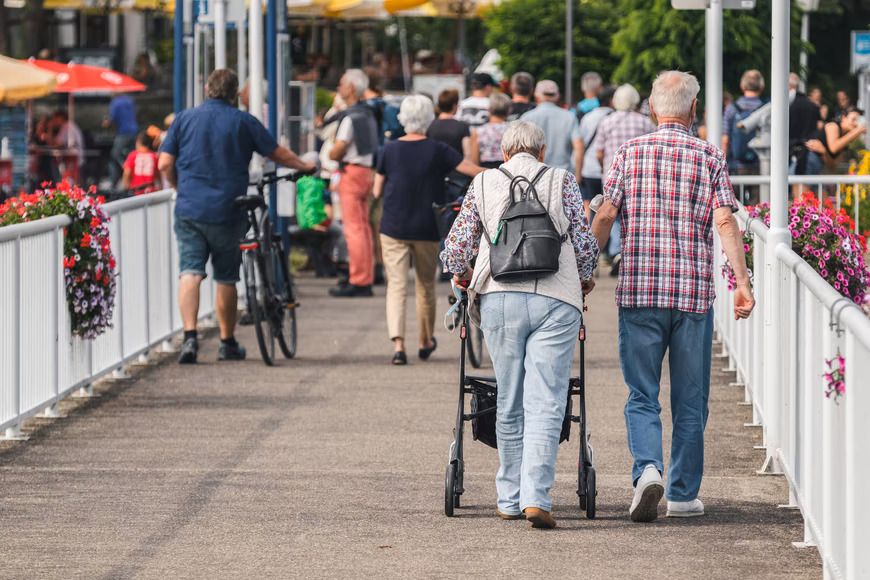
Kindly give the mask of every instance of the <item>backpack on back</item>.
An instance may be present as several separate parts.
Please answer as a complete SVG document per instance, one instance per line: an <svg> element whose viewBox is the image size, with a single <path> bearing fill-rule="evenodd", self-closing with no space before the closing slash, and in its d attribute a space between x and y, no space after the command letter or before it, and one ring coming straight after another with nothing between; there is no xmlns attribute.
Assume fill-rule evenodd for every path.
<svg viewBox="0 0 870 580"><path fill-rule="evenodd" d="M733 105L737 112L729 136L729 150L731 161L745 165L753 165L758 163L758 157L756 152L748 145L756 136L757 130L746 132L739 128L738 124L752 114L756 110L743 109L735 102Z"/></svg>
<svg viewBox="0 0 870 580"><path fill-rule="evenodd" d="M500 171L511 180L509 188L510 202L498 221L497 231L491 233L484 230L490 245L490 263L492 279L502 282L517 282L537 279L558 272L562 244L567 240L568 235L559 233L546 207L540 202L535 186L541 178L550 168L545 166L530 180L523 176L513 176L505 167L499 167ZM481 186L481 202L484 206L484 195Z"/></svg>

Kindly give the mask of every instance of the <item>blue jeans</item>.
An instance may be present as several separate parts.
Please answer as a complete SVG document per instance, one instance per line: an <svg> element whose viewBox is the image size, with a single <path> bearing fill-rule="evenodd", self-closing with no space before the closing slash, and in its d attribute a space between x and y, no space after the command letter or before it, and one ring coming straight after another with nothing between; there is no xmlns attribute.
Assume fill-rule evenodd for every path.
<svg viewBox="0 0 870 580"><path fill-rule="evenodd" d="M632 478L636 482L646 465L653 464L663 473L662 429L659 398L661 371L664 355L668 351L671 383L672 440L670 464L667 476L667 498L672 501L690 501L697 497L703 473L704 457L704 432L708 414L712 342L713 316L712 309L703 314L656 308L619 308L619 347L622 372L629 391L625 412L629 448L634 459Z"/></svg>
<svg viewBox="0 0 870 580"><path fill-rule="evenodd" d="M515 515L530 506L549 511L553 508L550 493L553 483L562 422L564 418L574 346L578 336L581 314L576 308L558 300L534 294L510 292L498 292L482 296L481 310L482 326L493 363L498 386L497 399L496 429L500 466L496 479L499 511Z"/></svg>

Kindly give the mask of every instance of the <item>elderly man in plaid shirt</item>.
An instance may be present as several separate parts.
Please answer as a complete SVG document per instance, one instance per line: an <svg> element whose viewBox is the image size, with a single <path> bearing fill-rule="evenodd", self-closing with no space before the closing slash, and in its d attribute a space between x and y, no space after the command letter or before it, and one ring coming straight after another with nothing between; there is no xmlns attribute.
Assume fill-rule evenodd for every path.
<svg viewBox="0 0 870 580"><path fill-rule="evenodd" d="M620 215L624 236L623 260L615 297L619 310L619 344L622 372L629 391L625 412L629 447L634 459L632 476L635 488L630 514L632 521L647 522L657 519L658 505L665 491L659 395L661 368L666 350L669 354L673 428L671 457L667 478L668 517L703 516L704 504L697 498L703 473L704 445L703 436L708 413L713 321L713 223L717 228L724 249L737 277L734 318L748 318L754 304L741 238L733 212L737 209L724 154L716 147L693 137L688 131L695 117L699 84L692 75L674 70L662 73L654 82L650 101L651 113L658 121L657 131L628 141L617 150L604 185L604 201L593 224L593 232L602 247L615 219Z"/></svg>

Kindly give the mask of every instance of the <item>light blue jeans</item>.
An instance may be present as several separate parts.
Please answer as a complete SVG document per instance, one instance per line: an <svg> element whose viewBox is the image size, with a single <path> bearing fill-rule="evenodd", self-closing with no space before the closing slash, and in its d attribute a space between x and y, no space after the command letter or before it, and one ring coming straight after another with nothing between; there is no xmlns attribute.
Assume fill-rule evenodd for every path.
<svg viewBox="0 0 870 580"><path fill-rule="evenodd" d="M482 326L495 371L498 386L496 428L500 466L496 479L499 511L516 516L529 506L552 511L551 489L553 484L562 422L564 418L574 346L578 338L581 315L576 308L558 300L534 294L511 292L498 292L482 296L481 310Z"/></svg>
<svg viewBox="0 0 870 580"><path fill-rule="evenodd" d="M696 498L701 484L704 465L704 431L708 415L713 321L712 308L706 313L692 313L671 309L649 308L619 308L619 347L622 372L629 391L625 412L629 448L634 459L632 478L637 481L646 465L653 464L663 473L662 428L659 399L661 372L664 355L668 352L671 384L672 440L666 495L670 501L690 501Z"/></svg>

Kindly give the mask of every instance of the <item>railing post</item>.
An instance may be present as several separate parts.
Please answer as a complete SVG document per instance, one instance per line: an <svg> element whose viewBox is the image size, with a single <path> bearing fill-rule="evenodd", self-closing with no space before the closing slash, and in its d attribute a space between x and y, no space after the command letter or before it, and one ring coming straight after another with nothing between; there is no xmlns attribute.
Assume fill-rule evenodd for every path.
<svg viewBox="0 0 870 580"><path fill-rule="evenodd" d="M771 225L767 238L765 261L767 294L765 301L765 318L766 326L764 350L765 365L765 402L764 415L767 444L765 464L763 468L775 472L780 471L776 457L782 438L780 416L785 386L783 378L780 346L777 334L782 325L782 278L776 252L777 246L783 243L790 246L791 238L787 227L789 190L788 183L788 118L789 98L788 91L790 24L790 0L781 0L773 3L772 10L771 41L772 58L771 71L771 100L772 104L771 127Z"/></svg>
<svg viewBox="0 0 870 580"><path fill-rule="evenodd" d="M126 356L124 341L124 320L123 277L119 277L121 282L116 285L115 309L118 320L118 340L120 352L120 358L123 362ZM115 248L116 250L117 262L122 268L124 264L122 247L123 243L122 238L122 232L123 212L119 212L114 216L117 220L117 227L116 227L118 242ZM113 378L118 379L125 379L129 378L129 374L125 371L122 363L112 373Z"/></svg>
<svg viewBox="0 0 870 580"><path fill-rule="evenodd" d="M44 409L43 416L47 418L55 418L60 417L57 408L59 397L59 329L58 321L59 315L58 303L60 298L59 289L65 282L63 269L58 249L62 244L63 229L58 229L53 232L52 257L52 270L54 274L51 292L52 297L50 307L51 317L51 335L52 339L51 350L52 377L54 398L50 404Z"/></svg>

